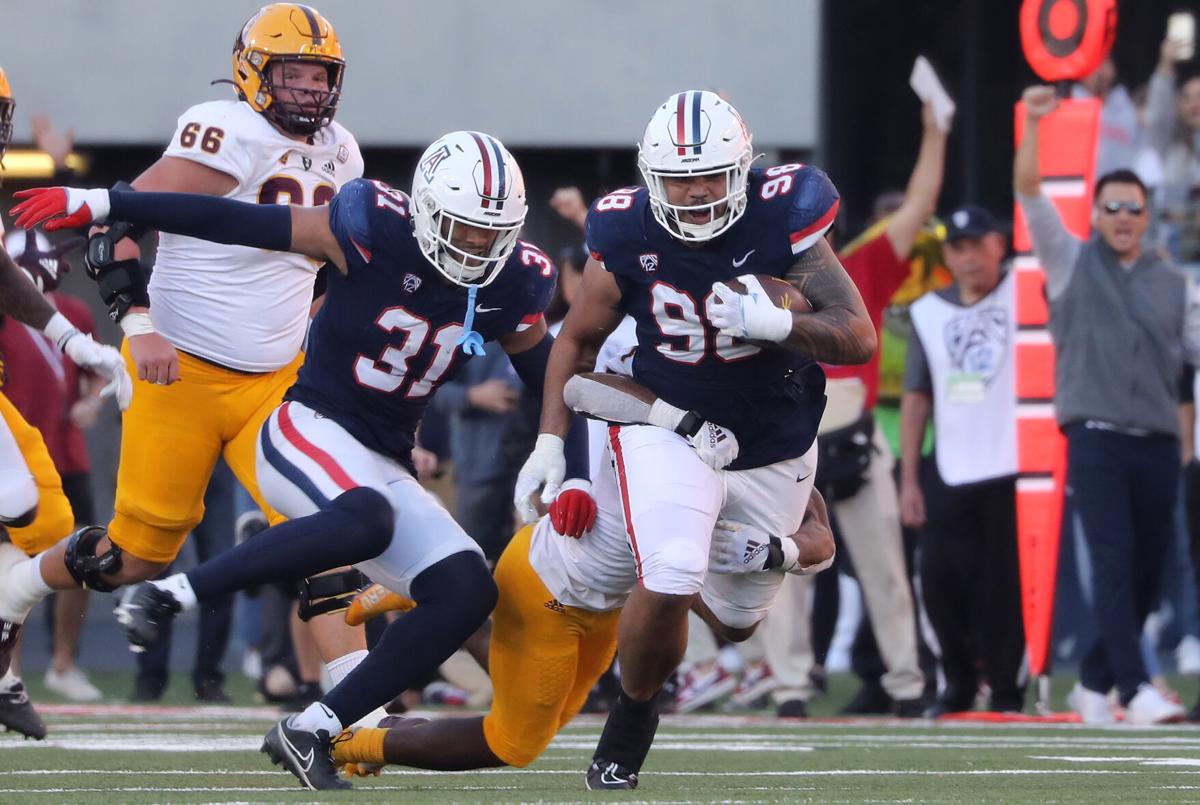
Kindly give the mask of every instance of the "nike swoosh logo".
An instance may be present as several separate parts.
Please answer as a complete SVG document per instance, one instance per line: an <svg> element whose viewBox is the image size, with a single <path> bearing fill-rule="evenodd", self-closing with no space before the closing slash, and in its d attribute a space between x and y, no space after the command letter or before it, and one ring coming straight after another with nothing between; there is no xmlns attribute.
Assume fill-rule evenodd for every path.
<svg viewBox="0 0 1200 805"><path fill-rule="evenodd" d="M812 475L811 471L810 473L802 476L798 476L796 480L797 484L802 482Z"/></svg>
<svg viewBox="0 0 1200 805"><path fill-rule="evenodd" d="M756 252L756 249L752 249L743 256L740 260L736 259L732 259L732 264L734 268L739 268L744 265L749 258Z"/></svg>
<svg viewBox="0 0 1200 805"><path fill-rule="evenodd" d="M501 307L484 307L481 305L477 305L474 312L481 313L492 312L501 310Z"/></svg>
<svg viewBox="0 0 1200 805"><path fill-rule="evenodd" d="M301 754L287 737L282 728L280 730L280 736L298 760L303 761L302 769L306 772L310 771L314 758L314 749L310 747L306 754Z"/></svg>
<svg viewBox="0 0 1200 805"><path fill-rule="evenodd" d="M601 782L606 785L612 785L625 783L627 781L613 775L606 769L601 776Z"/></svg>

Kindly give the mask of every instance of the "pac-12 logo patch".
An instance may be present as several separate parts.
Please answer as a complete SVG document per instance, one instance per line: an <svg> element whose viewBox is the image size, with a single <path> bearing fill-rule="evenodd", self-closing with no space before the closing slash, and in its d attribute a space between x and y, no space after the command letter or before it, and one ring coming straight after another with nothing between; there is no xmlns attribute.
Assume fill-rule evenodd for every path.
<svg viewBox="0 0 1200 805"><path fill-rule="evenodd" d="M402 292L411 294L418 290L422 282L421 278L415 274L411 273L406 273L402 281Z"/></svg>
<svg viewBox="0 0 1200 805"><path fill-rule="evenodd" d="M639 261L645 272L653 272L657 270L659 261L659 257L657 253L644 253L639 256Z"/></svg>
<svg viewBox="0 0 1200 805"><path fill-rule="evenodd" d="M420 168L426 181L432 181L433 176L441 162L450 156L450 151L448 145L444 144L440 148L420 163Z"/></svg>

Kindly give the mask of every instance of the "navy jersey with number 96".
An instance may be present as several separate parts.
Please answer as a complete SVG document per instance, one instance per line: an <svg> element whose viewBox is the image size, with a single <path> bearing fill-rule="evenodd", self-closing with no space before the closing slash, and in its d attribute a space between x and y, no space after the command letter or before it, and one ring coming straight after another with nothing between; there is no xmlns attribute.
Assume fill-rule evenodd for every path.
<svg viewBox="0 0 1200 805"><path fill-rule="evenodd" d="M417 425L433 392L460 371L470 357L460 347L468 289L449 283L420 252L410 221L408 196L380 182L358 179L346 184L330 203L330 226L348 262L347 275L331 270L323 306L312 322L306 356L297 381L286 395L337 422L366 447L409 465ZM477 293L473 328L488 342L535 325L552 298L556 278L555 266L541 249L520 240L496 279Z"/></svg>

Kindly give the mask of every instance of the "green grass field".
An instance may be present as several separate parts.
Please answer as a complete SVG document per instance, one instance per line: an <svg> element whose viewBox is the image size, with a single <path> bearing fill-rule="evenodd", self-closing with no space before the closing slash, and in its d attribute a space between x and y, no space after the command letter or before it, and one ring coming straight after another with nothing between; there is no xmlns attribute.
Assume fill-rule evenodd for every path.
<svg viewBox="0 0 1200 805"><path fill-rule="evenodd" d="M1195 801L1200 798L1200 727L1086 729L1075 725L947 723L817 719L785 723L768 716L691 715L665 718L637 791L604 795L586 792L582 776L602 721L586 716L566 730L531 769L441 773L388 768L381 778L357 782L355 791L331 795L300 790L291 776L275 770L256 750L276 711L260 707L136 707L118 704L95 707L44 704L51 737L39 744L0 734L0 803L251 803L348 801L363 802L570 802L616 799L629 802L1038 802ZM848 688L848 680L841 679L815 712L830 711Z"/></svg>

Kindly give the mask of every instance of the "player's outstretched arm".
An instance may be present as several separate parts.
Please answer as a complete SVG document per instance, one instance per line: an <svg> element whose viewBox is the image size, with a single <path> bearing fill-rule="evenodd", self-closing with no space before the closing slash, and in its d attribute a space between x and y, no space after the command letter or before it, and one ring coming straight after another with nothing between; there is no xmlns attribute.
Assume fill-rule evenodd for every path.
<svg viewBox="0 0 1200 805"><path fill-rule="evenodd" d="M152 193L97 189L53 187L26 190L13 195L23 200L12 211L18 226L28 229L43 223L47 231L79 227L111 220L125 221L163 231L220 243L299 253L321 260L332 261L341 271L346 271L346 259L330 228L328 206L309 208L293 206L251 204L207 195L187 193Z"/></svg>
<svg viewBox="0 0 1200 805"><path fill-rule="evenodd" d="M579 414L606 422L624 424L649 424L671 430L684 437L697 452L702 461L714 469L722 469L732 463L738 456L739 446L735 435L725 427L704 420L698 413L678 408L658 398L652 391L626 376L589 372L575 375L569 379L564 388L564 400L569 408Z"/></svg>
<svg viewBox="0 0 1200 805"><path fill-rule="evenodd" d="M44 329L56 312L43 295L23 273L4 249L0 245L0 314L11 316L21 322L40 330Z"/></svg>
<svg viewBox="0 0 1200 805"><path fill-rule="evenodd" d="M566 474L565 440L572 425L572 414L563 400L563 390L569 378L579 371L590 369L585 362L587 356L594 356L603 340L620 322L622 315L617 308L621 294L615 281L597 261L588 260L578 295L559 334L549 352L544 375L542 412L538 438L533 451L521 469L514 492L514 503L523 519L528 522L537 517L529 501L530 494L539 488L543 489L541 500L547 504L553 501Z"/></svg>
<svg viewBox="0 0 1200 805"><path fill-rule="evenodd" d="M826 504L819 491L814 488L810 494L806 511L799 528L791 535L780 537L768 533L757 526L730 520L721 520L716 523L710 548L709 570L715 573L740 574L776 569L799 575L813 575L827 569L832 563L835 556L835 547Z"/></svg>
<svg viewBox="0 0 1200 805"><path fill-rule="evenodd" d="M813 313L792 312L792 329L780 345L801 352L819 361L834 364L862 364L869 360L877 348L877 334L857 288L846 272L829 243L823 237L798 257L785 277L811 302Z"/></svg>
<svg viewBox="0 0 1200 805"><path fill-rule="evenodd" d="M132 383L126 371L124 361L119 352L111 347L97 343L88 335L79 331L62 314L57 312L23 273L4 249L0 245L0 314L8 315L25 324L43 331L78 366L92 371L109 381L100 396L115 396L121 409L126 409L132 400Z"/></svg>

